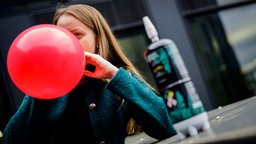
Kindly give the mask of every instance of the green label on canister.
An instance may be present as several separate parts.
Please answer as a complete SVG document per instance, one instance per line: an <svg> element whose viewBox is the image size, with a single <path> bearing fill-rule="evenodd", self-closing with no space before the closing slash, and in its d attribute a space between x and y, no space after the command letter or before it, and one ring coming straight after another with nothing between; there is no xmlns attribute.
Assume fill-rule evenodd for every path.
<svg viewBox="0 0 256 144"><path fill-rule="evenodd" d="M186 67L180 54L175 44L172 42L155 48L150 50L150 49L146 51L145 56L152 73L154 77L160 93L165 101L171 117L174 123L176 123L194 116L200 113L205 111L202 103L200 99L192 82Z"/></svg>

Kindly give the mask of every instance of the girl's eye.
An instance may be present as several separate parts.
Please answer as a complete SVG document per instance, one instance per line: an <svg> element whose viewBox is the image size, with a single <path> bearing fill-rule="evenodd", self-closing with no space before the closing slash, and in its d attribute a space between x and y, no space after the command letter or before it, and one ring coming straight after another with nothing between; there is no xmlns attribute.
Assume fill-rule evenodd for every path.
<svg viewBox="0 0 256 144"><path fill-rule="evenodd" d="M74 33L74 35L78 38L82 37L81 36L81 34L79 33Z"/></svg>

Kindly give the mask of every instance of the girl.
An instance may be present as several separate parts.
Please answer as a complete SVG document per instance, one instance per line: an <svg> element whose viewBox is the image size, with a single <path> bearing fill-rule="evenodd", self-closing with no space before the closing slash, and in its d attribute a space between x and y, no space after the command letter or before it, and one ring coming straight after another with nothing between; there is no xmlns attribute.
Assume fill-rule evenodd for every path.
<svg viewBox="0 0 256 144"><path fill-rule="evenodd" d="M120 144L125 142L127 123L131 117L142 126L144 132L150 136L160 140L167 138L176 134L169 116L164 102L162 98L156 95L151 86L146 83L131 63L122 52L111 30L101 14L94 8L87 5L78 4L65 7L59 7L56 11L54 18L54 24L61 27L65 28L76 36L83 48L86 61L88 68L84 72L84 77L76 87L69 93L59 98L50 100L44 100L36 99L26 95L18 110L10 120L5 129L3 136L3 144L49 144L66 143L73 144L80 143L95 144L101 143Z"/></svg>

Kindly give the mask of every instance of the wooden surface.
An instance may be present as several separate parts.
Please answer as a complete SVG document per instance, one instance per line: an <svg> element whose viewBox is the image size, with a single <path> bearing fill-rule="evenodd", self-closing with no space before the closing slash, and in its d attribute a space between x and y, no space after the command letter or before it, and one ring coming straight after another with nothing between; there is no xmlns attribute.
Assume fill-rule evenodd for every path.
<svg viewBox="0 0 256 144"><path fill-rule="evenodd" d="M162 141L158 141L148 136L144 132L136 135L130 136L126 138L125 144L165 144L176 143L180 144L195 143L224 143L224 144L228 143L233 144L237 143L241 144L256 143L256 96L250 98L222 107L213 110L208 112L209 120L211 127L209 130L200 132L197 136L193 137L189 137L183 140L179 140L178 135L174 136Z"/></svg>

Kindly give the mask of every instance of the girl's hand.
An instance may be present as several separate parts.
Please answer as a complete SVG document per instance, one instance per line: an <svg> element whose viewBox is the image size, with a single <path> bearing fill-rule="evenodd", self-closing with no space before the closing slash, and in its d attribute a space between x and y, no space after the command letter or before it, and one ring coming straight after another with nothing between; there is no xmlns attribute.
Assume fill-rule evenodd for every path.
<svg viewBox="0 0 256 144"><path fill-rule="evenodd" d="M91 53L89 52L84 52L85 58L85 60L86 64L90 64L94 66L95 66L95 70L92 72L88 70L86 70L84 71L84 75L90 77L98 79L110 79L115 75L118 70L118 68L100 56L101 55Z"/></svg>

